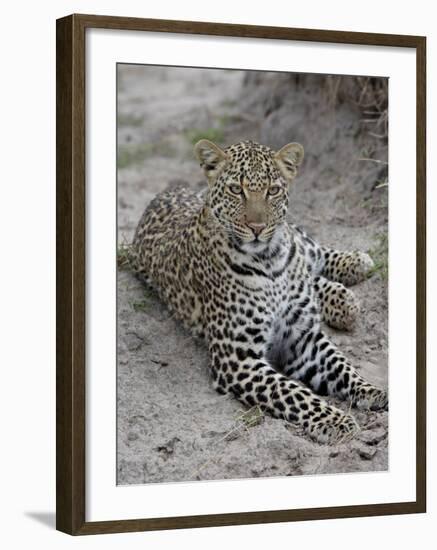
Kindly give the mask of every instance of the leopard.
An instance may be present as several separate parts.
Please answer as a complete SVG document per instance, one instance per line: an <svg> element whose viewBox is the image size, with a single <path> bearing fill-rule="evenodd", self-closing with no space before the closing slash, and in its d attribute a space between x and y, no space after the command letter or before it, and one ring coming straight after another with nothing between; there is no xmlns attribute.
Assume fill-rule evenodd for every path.
<svg viewBox="0 0 437 550"><path fill-rule="evenodd" d="M369 255L360 251L342 251L319 244L288 217L291 188L304 157L302 144L292 142L277 150L253 141L242 141L223 148L207 139L200 139L193 148L206 181L201 192L182 185L162 191L147 206L138 223L130 249L132 272L154 289L176 318L197 337L205 338L209 354L209 368L212 385L219 393L232 395L246 407L259 407L262 412L298 427L303 435L320 444L330 445L355 437L361 428L351 410L386 410L388 406L388 391L364 379L358 370L330 339L323 323L339 329L351 330L360 310L358 301L349 287L366 279L373 268L373 262ZM350 405L341 408L341 400Z"/></svg>

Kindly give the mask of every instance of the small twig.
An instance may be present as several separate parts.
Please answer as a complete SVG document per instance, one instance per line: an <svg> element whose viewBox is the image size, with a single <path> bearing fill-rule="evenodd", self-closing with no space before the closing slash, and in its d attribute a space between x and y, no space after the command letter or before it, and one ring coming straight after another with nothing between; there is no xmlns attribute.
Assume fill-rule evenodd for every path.
<svg viewBox="0 0 437 550"><path fill-rule="evenodd" d="M369 161L380 164L388 165L388 162L377 159L362 157L361 157L356 160L363 161Z"/></svg>
<svg viewBox="0 0 437 550"><path fill-rule="evenodd" d="M215 447L220 443L229 439L232 434L241 432L243 430L249 431L249 427L256 425L264 416L262 409L257 405L246 411L243 411L236 419L236 426L229 431L222 437L211 444L209 448L211 449ZM215 457L209 459L199 466L197 470L194 473L195 476L199 475L202 470L215 459Z"/></svg>
<svg viewBox="0 0 437 550"><path fill-rule="evenodd" d="M386 138L386 134L378 134L371 132L369 132L369 136L370 134L373 138L374 137L381 139Z"/></svg>
<svg viewBox="0 0 437 550"><path fill-rule="evenodd" d="M381 183L377 185L376 185L374 189L380 189L378 188L388 187L389 183L390 182L386 181Z"/></svg>

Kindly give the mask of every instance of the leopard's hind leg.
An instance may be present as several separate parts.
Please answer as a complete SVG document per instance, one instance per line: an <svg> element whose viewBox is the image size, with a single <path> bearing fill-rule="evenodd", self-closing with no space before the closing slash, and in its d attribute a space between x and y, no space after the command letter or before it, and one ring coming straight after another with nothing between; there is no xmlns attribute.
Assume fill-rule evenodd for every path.
<svg viewBox="0 0 437 550"><path fill-rule="evenodd" d="M360 309L358 300L353 292L340 283L331 281L322 276L318 276L314 278L314 287L319 305L322 320L330 326L337 329L344 330L350 330L354 328Z"/></svg>

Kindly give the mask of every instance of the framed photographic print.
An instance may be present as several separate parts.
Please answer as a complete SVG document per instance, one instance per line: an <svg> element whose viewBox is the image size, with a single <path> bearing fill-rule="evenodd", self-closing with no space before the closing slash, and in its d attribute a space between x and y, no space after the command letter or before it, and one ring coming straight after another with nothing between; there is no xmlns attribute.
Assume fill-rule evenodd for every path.
<svg viewBox="0 0 437 550"><path fill-rule="evenodd" d="M424 37L82 15L73 15L57 20L57 529L73 535L425 512L426 507L425 388L425 230L426 44Z"/></svg>

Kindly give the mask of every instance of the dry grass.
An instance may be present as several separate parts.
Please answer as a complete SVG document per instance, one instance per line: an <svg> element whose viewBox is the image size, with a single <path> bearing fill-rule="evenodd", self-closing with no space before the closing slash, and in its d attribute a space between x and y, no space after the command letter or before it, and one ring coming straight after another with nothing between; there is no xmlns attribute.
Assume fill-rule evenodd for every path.
<svg viewBox="0 0 437 550"><path fill-rule="evenodd" d="M326 76L326 85L328 97L331 104L335 105L339 102L348 102L359 107L363 115L362 122L369 134L387 142L388 134L388 78L358 76L354 77L330 76Z"/></svg>
<svg viewBox="0 0 437 550"><path fill-rule="evenodd" d="M122 242L124 243L119 244L117 251L117 263L118 269L123 270L130 270L130 252L131 244L126 242Z"/></svg>
<svg viewBox="0 0 437 550"><path fill-rule="evenodd" d="M388 233L380 233L377 237L374 247L368 251L374 262L374 267L369 271L368 276L369 277L378 272L384 280L388 279Z"/></svg>
<svg viewBox="0 0 437 550"><path fill-rule="evenodd" d="M177 153L172 145L169 141L163 140L155 142L147 142L137 143L133 142L119 145L117 155L117 168L122 169L134 166L141 166L148 158L156 156L172 157Z"/></svg>

